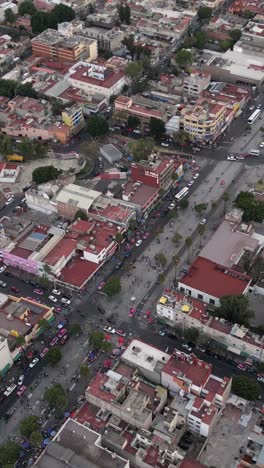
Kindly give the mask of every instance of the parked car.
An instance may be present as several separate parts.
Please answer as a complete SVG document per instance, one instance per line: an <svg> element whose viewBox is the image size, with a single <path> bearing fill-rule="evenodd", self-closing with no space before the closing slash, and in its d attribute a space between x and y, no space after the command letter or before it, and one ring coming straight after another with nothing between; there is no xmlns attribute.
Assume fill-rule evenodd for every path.
<svg viewBox="0 0 264 468"><path fill-rule="evenodd" d="M5 281L0 280L0 286L4 288L8 287L7 286L7 283L3 282Z"/></svg>
<svg viewBox="0 0 264 468"><path fill-rule="evenodd" d="M169 143L165 142L163 142L162 141L161 146L165 147L169 147Z"/></svg>
<svg viewBox="0 0 264 468"><path fill-rule="evenodd" d="M103 281L98 285L97 290L102 290L104 287L106 283L107 282Z"/></svg>
<svg viewBox="0 0 264 468"><path fill-rule="evenodd" d="M192 181L189 181L187 185L190 187L194 184L194 180L190 180Z"/></svg>
<svg viewBox="0 0 264 468"><path fill-rule="evenodd" d="M20 291L16 286L12 286L11 289L12 292L19 293Z"/></svg>
<svg viewBox="0 0 264 468"><path fill-rule="evenodd" d="M133 317L136 313L136 308L132 307L131 306L129 313L129 317Z"/></svg>
<svg viewBox="0 0 264 468"><path fill-rule="evenodd" d="M6 269L7 268L6 265L2 265L0 268L0 273L4 272Z"/></svg>
<svg viewBox="0 0 264 468"><path fill-rule="evenodd" d="M62 346L63 345L69 340L69 334L65 334L60 340L59 342Z"/></svg>
<svg viewBox="0 0 264 468"><path fill-rule="evenodd" d="M53 337L49 343L50 346L53 347L58 343L59 339L56 335L55 337Z"/></svg>
<svg viewBox="0 0 264 468"><path fill-rule="evenodd" d="M236 161L236 158L233 156L227 156L227 160L232 161Z"/></svg>
<svg viewBox="0 0 264 468"><path fill-rule="evenodd" d="M61 293L58 289L54 289L53 288L52 293L56 295L60 295Z"/></svg>
<svg viewBox="0 0 264 468"><path fill-rule="evenodd" d="M200 221L200 225L205 225L207 221L206 218L204 218Z"/></svg>
<svg viewBox="0 0 264 468"><path fill-rule="evenodd" d="M26 391L27 387L23 385L22 385L17 392L17 396L19 396L19 397Z"/></svg>
<svg viewBox="0 0 264 468"><path fill-rule="evenodd" d="M116 330L114 328L105 326L104 329L104 330L106 333L115 334L116 332Z"/></svg>
<svg viewBox="0 0 264 468"><path fill-rule="evenodd" d="M136 247L139 247L141 245L142 241L142 239L138 239L135 244Z"/></svg>
<svg viewBox="0 0 264 468"><path fill-rule="evenodd" d="M61 303L64 304L70 305L71 303L71 299L65 298L67 297L62 297L61 299Z"/></svg>
<svg viewBox="0 0 264 468"><path fill-rule="evenodd" d="M247 367L245 364L241 363L237 365L237 368L243 371L246 371Z"/></svg>
<svg viewBox="0 0 264 468"><path fill-rule="evenodd" d="M49 350L49 348L45 347L45 349L44 347L40 353L40 357L43 358L44 358L44 357L47 353Z"/></svg>
<svg viewBox="0 0 264 468"><path fill-rule="evenodd" d="M42 295L44 294L44 291L39 288L35 288L34 291L35 294Z"/></svg>
<svg viewBox="0 0 264 468"><path fill-rule="evenodd" d="M190 347L187 343L183 343L182 346L183 348L190 352L192 351L191 345Z"/></svg>
<svg viewBox="0 0 264 468"><path fill-rule="evenodd" d="M38 358L34 358L29 365L29 368L32 369L33 368L38 364L39 360Z"/></svg>
<svg viewBox="0 0 264 468"><path fill-rule="evenodd" d="M57 334L58 339L59 338L61 338L67 333L67 329L66 328L62 328Z"/></svg>
<svg viewBox="0 0 264 468"><path fill-rule="evenodd" d="M57 298L55 296L51 295L49 296L49 300L55 303L57 302Z"/></svg>
<svg viewBox="0 0 264 468"><path fill-rule="evenodd" d="M150 236L150 232L145 232L143 235L143 239L145 240Z"/></svg>
<svg viewBox="0 0 264 468"><path fill-rule="evenodd" d="M23 375L21 375L18 380L17 385L20 386L23 384L25 376Z"/></svg>
<svg viewBox="0 0 264 468"><path fill-rule="evenodd" d="M118 329L120 330L116 330L116 334L122 337L126 337L126 332L123 332L125 331Z"/></svg>

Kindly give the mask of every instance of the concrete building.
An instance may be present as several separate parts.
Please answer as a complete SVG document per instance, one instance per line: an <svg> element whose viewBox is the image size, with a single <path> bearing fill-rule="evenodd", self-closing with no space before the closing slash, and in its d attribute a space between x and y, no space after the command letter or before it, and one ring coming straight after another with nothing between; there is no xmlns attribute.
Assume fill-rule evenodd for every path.
<svg viewBox="0 0 264 468"><path fill-rule="evenodd" d="M101 147L100 148L100 154L111 164L113 164L121 159L122 159L122 153L112 144L108 144Z"/></svg>
<svg viewBox="0 0 264 468"><path fill-rule="evenodd" d="M186 95L192 97L198 97L201 93L203 90L207 88L210 82L211 78L210 74L201 70L192 70L192 72L184 79L183 86L183 90Z"/></svg>
<svg viewBox="0 0 264 468"><path fill-rule="evenodd" d="M82 210L88 216L89 210L94 202L102 193L95 191L88 188L79 186L74 184L69 184L60 191L56 198L57 209L60 216L63 216L64 218L73 219L75 215L78 210Z"/></svg>
<svg viewBox="0 0 264 468"><path fill-rule="evenodd" d="M17 4L10 1L5 1L0 4L0 20L1 22L5 21L5 14L6 10L10 9L15 15L18 13L18 8Z"/></svg>
<svg viewBox="0 0 264 468"><path fill-rule="evenodd" d="M10 184L15 183L17 178L20 171L20 166L16 164L15 164L0 162L0 183L6 184Z"/></svg>
<svg viewBox="0 0 264 468"><path fill-rule="evenodd" d="M117 28L109 29L102 28L100 27L94 26L92 27L82 28L84 29L80 30L80 34L97 41L98 47L104 49L114 51L118 49L122 46L122 42L124 38L124 32Z"/></svg>
<svg viewBox="0 0 264 468"><path fill-rule="evenodd" d="M32 55L38 57L46 57L60 62L71 63L81 60L85 60L91 62L97 58L97 42L94 40L86 38L82 36L65 37L57 31L52 29L48 29L43 32L31 40L32 48Z"/></svg>
<svg viewBox="0 0 264 468"><path fill-rule="evenodd" d="M118 96L115 100L114 105L114 109L116 113L121 112L128 116L134 116L139 118L140 120L148 122L152 118L156 118L161 120L165 120L165 115L163 111L152 108L145 106L136 104L131 97L123 96Z"/></svg>
<svg viewBox="0 0 264 468"><path fill-rule="evenodd" d="M173 159L166 158L160 159L157 155L151 154L148 160L143 160L137 163L131 163L131 178L136 182L141 182L145 185L156 187L165 191L167 191L173 183L173 174L175 174L175 163Z"/></svg>
<svg viewBox="0 0 264 468"><path fill-rule="evenodd" d="M0 335L0 375L3 377L10 367L12 367L14 361L13 360L11 352L9 348L7 337L1 334Z"/></svg>
<svg viewBox="0 0 264 468"><path fill-rule="evenodd" d="M126 77L123 70L115 71L111 68L94 64L89 64L86 62L79 62L70 68L69 72L68 81L72 86L81 90L87 95L92 95L98 93L104 96L108 102L111 96L120 94L126 82Z"/></svg>
<svg viewBox="0 0 264 468"><path fill-rule="evenodd" d="M72 132L74 133L79 131L85 124L83 112L82 107L79 106L75 104L70 107L63 110L62 113L62 120L65 124L66 125L70 127Z"/></svg>
<svg viewBox="0 0 264 468"><path fill-rule="evenodd" d="M248 22L244 28L243 27L242 34L240 40L236 44L236 50L241 50L245 53L249 52L251 55L255 54L259 56L263 56L264 48L264 15L257 15L253 20Z"/></svg>

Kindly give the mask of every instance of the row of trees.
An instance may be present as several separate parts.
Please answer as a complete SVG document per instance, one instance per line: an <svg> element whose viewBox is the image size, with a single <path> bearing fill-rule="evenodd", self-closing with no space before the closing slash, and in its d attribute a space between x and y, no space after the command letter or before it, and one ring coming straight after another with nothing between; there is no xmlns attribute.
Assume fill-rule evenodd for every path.
<svg viewBox="0 0 264 468"><path fill-rule="evenodd" d="M32 84L31 83L27 83L23 84L13 80L8 80L0 79L0 94L1 96L5 96L9 98L13 98L17 95L30 97L33 98L37 98L38 96L37 92L32 88Z"/></svg>
<svg viewBox="0 0 264 468"><path fill-rule="evenodd" d="M118 8L118 12L119 18L121 23L125 23L125 24L129 25L130 23L131 10L129 5L127 4L119 4Z"/></svg>
<svg viewBox="0 0 264 468"><path fill-rule="evenodd" d="M0 150L1 154L5 155L9 155L16 151L24 157L24 161L28 161L32 159L37 159L44 158L47 154L47 146L42 143L38 141L33 141L26 137L22 138L21 143L16 144L16 148L14 151L14 146L12 141L10 137L1 133L0 138Z"/></svg>

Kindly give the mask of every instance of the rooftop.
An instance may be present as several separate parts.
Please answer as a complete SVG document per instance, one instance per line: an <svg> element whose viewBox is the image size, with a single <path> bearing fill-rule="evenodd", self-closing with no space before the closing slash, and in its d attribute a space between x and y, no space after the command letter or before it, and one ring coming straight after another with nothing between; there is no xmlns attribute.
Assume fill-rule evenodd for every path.
<svg viewBox="0 0 264 468"><path fill-rule="evenodd" d="M69 72L69 79L78 81L92 85L100 86L100 88L109 88L113 87L116 83L125 77L124 71L113 71L113 69L99 66L97 67L98 71L94 65L87 64L86 62L79 62L71 68Z"/></svg>
<svg viewBox="0 0 264 468"><path fill-rule="evenodd" d="M102 265L88 261L81 260L79 256L74 258L70 259L66 266L63 268L58 276L58 280L60 280L66 283L79 288L83 287L84 285L94 274Z"/></svg>
<svg viewBox="0 0 264 468"><path fill-rule="evenodd" d="M206 465L203 464L196 460L194 460L188 457L185 457L182 461L179 466L179 468L206 468Z"/></svg>
<svg viewBox="0 0 264 468"><path fill-rule="evenodd" d="M77 244L75 240L67 238L62 238L55 246L43 260L43 262L51 266L55 266L61 258L68 258L70 254L74 252Z"/></svg>
<svg viewBox="0 0 264 468"><path fill-rule="evenodd" d="M129 182L124 186L123 191L123 197L122 195L123 200L129 201L129 202L139 206L143 208L148 202L150 200L156 196L159 192L159 188L145 185L139 182Z"/></svg>
<svg viewBox="0 0 264 468"><path fill-rule="evenodd" d="M240 274L230 269L221 266L214 262L200 256L198 256L192 264L187 274L186 274L181 278L180 283L186 287L190 286L190 287L202 292L206 293L214 297L219 298L226 295L239 295L243 294L251 280L247 275Z"/></svg>
<svg viewBox="0 0 264 468"><path fill-rule="evenodd" d="M129 365L138 367L143 368L149 371L153 372L159 370L160 372L164 365L169 361L170 355L160 350L137 339L133 339L127 347L123 353L121 359L129 364Z"/></svg>
<svg viewBox="0 0 264 468"><path fill-rule="evenodd" d="M56 198L56 202L68 204L76 206L77 209L82 209L88 211L91 206L96 199L98 197L102 194L88 188L79 186L75 184L69 184L60 191Z"/></svg>
<svg viewBox="0 0 264 468"><path fill-rule="evenodd" d="M177 350L169 359L163 368L162 373L168 374L175 378L186 379L190 381L190 383L198 387L203 387L207 381L211 374L212 369L212 365L200 360L194 355L187 355Z"/></svg>

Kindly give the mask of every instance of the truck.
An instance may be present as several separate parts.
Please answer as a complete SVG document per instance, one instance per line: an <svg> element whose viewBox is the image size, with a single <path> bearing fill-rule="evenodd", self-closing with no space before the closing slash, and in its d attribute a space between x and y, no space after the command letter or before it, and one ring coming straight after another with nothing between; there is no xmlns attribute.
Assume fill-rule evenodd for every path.
<svg viewBox="0 0 264 468"><path fill-rule="evenodd" d="M9 161L23 162L24 158L22 155L12 154L13 155L7 155L6 157L8 162Z"/></svg>

